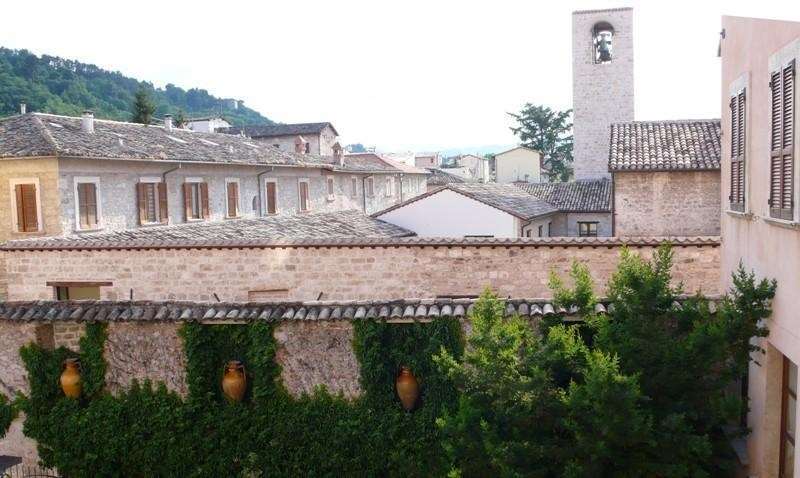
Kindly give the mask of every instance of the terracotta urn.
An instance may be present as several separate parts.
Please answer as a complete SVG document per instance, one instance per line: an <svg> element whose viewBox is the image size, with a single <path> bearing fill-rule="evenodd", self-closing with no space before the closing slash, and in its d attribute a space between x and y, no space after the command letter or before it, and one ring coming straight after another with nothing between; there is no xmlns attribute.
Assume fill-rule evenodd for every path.
<svg viewBox="0 0 800 478"><path fill-rule="evenodd" d="M402 366L399 374L396 379L396 390L403 407L407 411L411 411L414 407L419 396L419 385L416 379L412 373L409 367Z"/></svg>
<svg viewBox="0 0 800 478"><path fill-rule="evenodd" d="M80 398L82 386L81 381L80 367L78 359L72 358L64 360L63 369L60 378L60 383L62 390L67 397L75 399Z"/></svg>
<svg viewBox="0 0 800 478"><path fill-rule="evenodd" d="M226 366L222 381L222 387L225 397L232 402L240 402L243 398L245 394L247 385L244 365L239 361L229 361Z"/></svg>

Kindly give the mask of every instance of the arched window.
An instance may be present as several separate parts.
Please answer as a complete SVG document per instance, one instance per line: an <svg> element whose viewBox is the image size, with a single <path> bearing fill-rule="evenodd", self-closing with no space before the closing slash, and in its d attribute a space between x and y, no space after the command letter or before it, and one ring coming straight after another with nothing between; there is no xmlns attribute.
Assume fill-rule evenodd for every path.
<svg viewBox="0 0 800 478"><path fill-rule="evenodd" d="M595 25L592 30L594 59L595 63L606 63L612 61L612 42L614 31L612 25L606 22L600 22Z"/></svg>

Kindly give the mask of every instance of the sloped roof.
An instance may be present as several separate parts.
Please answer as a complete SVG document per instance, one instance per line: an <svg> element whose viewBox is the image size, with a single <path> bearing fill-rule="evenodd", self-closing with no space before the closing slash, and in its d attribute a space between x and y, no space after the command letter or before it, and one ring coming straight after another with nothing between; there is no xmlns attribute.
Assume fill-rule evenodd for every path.
<svg viewBox="0 0 800 478"><path fill-rule="evenodd" d="M259 165L279 165L321 167L329 167L321 157L284 152L269 145L257 143L242 137L212 133L203 133L177 128L168 131L162 126L145 126L141 124L94 119L94 133L84 133L81 127L82 118L38 113L29 113L0 119L0 158L49 156L125 160L183 161Z"/></svg>
<svg viewBox="0 0 800 478"><path fill-rule="evenodd" d="M238 127L221 128L216 131L228 134L239 135L243 130L245 135L252 138L269 137L310 134L320 134L325 127L330 127L338 137L338 133L330 122L319 122L315 123L278 124L270 125L253 125Z"/></svg>
<svg viewBox="0 0 800 478"><path fill-rule="evenodd" d="M330 212L306 213L220 221L191 223L141 228L57 237L24 239L7 242L3 247L7 250L37 248L57 249L63 247L86 247L101 248L107 246L117 247L158 244L162 246L173 244L222 245L252 241L266 241L278 239L327 238L346 238L405 237L415 235L404 228L373 218L355 210Z"/></svg>
<svg viewBox="0 0 800 478"><path fill-rule="evenodd" d="M540 200L511 184L485 183L451 183L380 211L371 216L378 217L391 211L421 200L445 190L451 190L475 200L488 205L524 220L528 220L538 217L558 212L558 209L544 201Z"/></svg>
<svg viewBox="0 0 800 478"><path fill-rule="evenodd" d="M516 186L537 198L547 202L563 212L610 212L612 187L610 179L598 179L594 180L583 180L568 182L528 183L515 183Z"/></svg>
<svg viewBox="0 0 800 478"><path fill-rule="evenodd" d="M609 171L615 172L630 171L663 171L718 170L720 166L721 149L720 140L721 131L719 119L702 120L640 121L611 124L609 163Z"/></svg>
<svg viewBox="0 0 800 478"><path fill-rule="evenodd" d="M449 172L445 169L437 168L430 168L427 170L431 173L427 180L427 184L430 186L441 186L454 183L463 183L471 181L461 176Z"/></svg>
<svg viewBox="0 0 800 478"><path fill-rule="evenodd" d="M383 172L398 173L421 174L429 174L428 170L397 161L379 153L369 152L365 153L351 153L343 155L343 166L336 165L337 169L345 171Z"/></svg>

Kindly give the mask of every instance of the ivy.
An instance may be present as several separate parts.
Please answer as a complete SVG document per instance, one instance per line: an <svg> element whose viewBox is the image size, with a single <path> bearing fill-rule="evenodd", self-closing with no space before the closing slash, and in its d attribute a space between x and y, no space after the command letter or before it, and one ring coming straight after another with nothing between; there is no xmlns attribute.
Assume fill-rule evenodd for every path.
<svg viewBox="0 0 800 478"><path fill-rule="evenodd" d="M280 381L280 369L275 360L274 324L263 322L240 325L217 325L185 324L180 331L185 350L188 394L184 399L160 385L133 383L129 389L115 397L103 390L106 365L102 356L107 333L103 325L89 324L77 354L64 348L49 351L32 344L20 350L31 381L31 395L19 400L26 415L25 434L37 440L42 463L68 476L321 476L343 475L374 476L420 476L443 475L446 471L435 421L441 412L456 406L455 387L435 368L431 357L443 349L457 357L464 353L460 325L456 319L440 319L430 323L398 325L369 321L355 323L354 346L361 368L361 397L350 400L321 389L298 398L292 397ZM221 394L220 384L225 364L232 359L244 363L248 387L242 403L228 403ZM417 407L411 414L403 410L396 395L394 381L400 366L409 366L421 384L421 396ZM64 397L58 383L64 359L79 358L82 366L83 392L78 401Z"/></svg>
<svg viewBox="0 0 800 478"><path fill-rule="evenodd" d="M14 419L16 418L16 410L12 403L10 403L4 395L0 395L0 439L4 437Z"/></svg>

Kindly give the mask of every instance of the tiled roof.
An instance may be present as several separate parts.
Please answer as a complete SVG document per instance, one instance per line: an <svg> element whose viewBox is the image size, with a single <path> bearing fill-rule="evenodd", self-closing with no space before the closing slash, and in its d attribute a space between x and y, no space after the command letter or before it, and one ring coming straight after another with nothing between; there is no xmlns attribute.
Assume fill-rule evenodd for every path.
<svg viewBox="0 0 800 478"><path fill-rule="evenodd" d="M470 182L469 180L461 176L449 172L445 169L437 168L430 168L427 170L431 173L427 180L427 186L441 186L454 183L461 183Z"/></svg>
<svg viewBox="0 0 800 478"><path fill-rule="evenodd" d="M239 127L220 128L217 132L229 134L238 135L243 131L245 135L252 138L265 137L271 137L310 134L318 134L322 132L326 126L331 128L337 136L339 134L330 122L319 122L317 123L279 124L269 125L254 125Z"/></svg>
<svg viewBox="0 0 800 478"><path fill-rule="evenodd" d="M369 153L351 153L343 155L343 166L336 165L336 169L340 170L349 171L380 172L398 173L419 174L428 174L428 170L397 161L379 153L367 152Z"/></svg>
<svg viewBox="0 0 800 478"><path fill-rule="evenodd" d="M283 152L269 145L256 143L243 137L211 133L203 133L177 128L168 131L162 126L145 126L140 124L94 119L94 133L84 133L81 127L82 118L36 113L0 118L0 157L25 157L48 156L111 159L134 159L263 165L280 165L320 167L324 159L314 156Z"/></svg>
<svg viewBox="0 0 800 478"><path fill-rule="evenodd" d="M676 247L720 246L720 236L658 236L636 237L566 237L544 238L471 238L389 237L384 236L358 237L277 237L210 239L199 239L179 237L171 238L149 238L144 234L135 240L107 241L69 241L57 238L30 239L9 241L0 246L0 250L15 251L46 250L117 250L140 249L192 249L215 248L266 248L307 247L326 248L349 247L379 248L388 247L555 247L579 247L658 246L664 243L669 243ZM159 229L155 227L147 229Z"/></svg>
<svg viewBox="0 0 800 478"><path fill-rule="evenodd" d="M556 212L558 209L544 201L538 199L511 184L485 183L450 183L438 189L433 190L373 214L372 217L378 217L388 212L405 206L411 203L421 200L445 190L451 190L510 214L523 220L528 220Z"/></svg>
<svg viewBox="0 0 800 478"><path fill-rule="evenodd" d="M88 233L70 236L26 239L11 241L6 244L8 249L38 247L56 249L68 246L98 247L106 245L123 246L158 244L222 244L285 239L320 238L343 238L406 237L414 234L398 226L375 219L355 210L296 214L161 226L156 226L108 232Z"/></svg>
<svg viewBox="0 0 800 478"><path fill-rule="evenodd" d="M284 301L274 302L220 303L177 301L162 302L138 301L47 301L0 303L0 320L28 322L37 321L62 321L79 322L86 321L109 322L138 321L182 321L220 322L270 321L381 320L392 322L430 321L439 317L465 319L471 312L477 299L413 299L378 301L310 301L304 302ZM580 319L575 308L568 310L554 306L551 299L505 299L505 317L518 315L524 318L536 318L558 314L569 320ZM595 308L596 313L603 314L613 310L613 305L606 301L599 301ZM708 301L712 313L716 311L715 297ZM672 306L681 308L681 301L676 301Z"/></svg>
<svg viewBox="0 0 800 478"><path fill-rule="evenodd" d="M641 121L611 124L609 171L671 171L694 170L716 170L720 168L721 147L720 142L720 119L705 120Z"/></svg>
<svg viewBox="0 0 800 478"><path fill-rule="evenodd" d="M569 182L527 183L515 183L516 186L538 198L556 207L562 212L611 212L611 181L607 179L598 179L596 180L582 180Z"/></svg>

